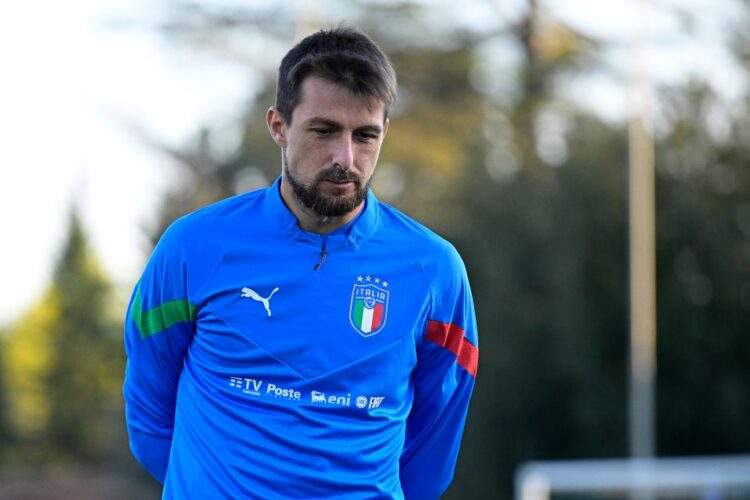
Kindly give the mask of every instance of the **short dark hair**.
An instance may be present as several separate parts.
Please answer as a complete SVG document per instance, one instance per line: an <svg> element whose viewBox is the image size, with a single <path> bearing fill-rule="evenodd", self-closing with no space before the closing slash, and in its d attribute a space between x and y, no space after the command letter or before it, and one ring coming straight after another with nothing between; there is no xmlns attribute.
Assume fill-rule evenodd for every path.
<svg viewBox="0 0 750 500"><path fill-rule="evenodd" d="M356 29L348 27L338 27L327 30L323 29L303 39L288 52L282 60L279 68L276 99L276 106L286 122L291 123L293 110L299 104L302 83L307 76L314 75L342 86L359 96L377 99L385 105L385 119L391 104L396 99L397 87L395 72L387 56L367 35Z"/></svg>

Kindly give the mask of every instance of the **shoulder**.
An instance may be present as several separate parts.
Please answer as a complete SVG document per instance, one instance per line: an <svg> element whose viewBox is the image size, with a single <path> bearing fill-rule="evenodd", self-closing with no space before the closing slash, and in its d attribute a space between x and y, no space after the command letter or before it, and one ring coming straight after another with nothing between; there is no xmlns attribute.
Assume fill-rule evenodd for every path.
<svg viewBox="0 0 750 500"><path fill-rule="evenodd" d="M161 280L167 279L171 282L184 283L188 289L188 295L196 304L199 300L198 293L209 280L214 270L220 265L228 251L227 242L234 234L230 226L236 227L244 220L254 219L247 216L248 210L252 212L260 193L253 192L231 197L204 207L177 219L166 229L155 248L147 266L149 274Z"/></svg>
<svg viewBox="0 0 750 500"><path fill-rule="evenodd" d="M265 189L254 191L233 196L208 205L183 216L179 218L170 226L170 230L181 232L188 232L201 234L224 224L232 224L243 218L247 218L247 214L260 208Z"/></svg>
<svg viewBox="0 0 750 500"><path fill-rule="evenodd" d="M427 268L432 268L439 266L445 271L463 272L464 267L463 262L458 252L452 243L429 228L408 216L399 210L383 202L379 202L383 233L388 237L398 241L400 248L412 254L417 261Z"/></svg>
<svg viewBox="0 0 750 500"><path fill-rule="evenodd" d="M173 270L177 266L186 266L193 274L202 272L202 268L213 268L222 259L233 242L237 242L237 233L245 224L261 219L251 215L258 210L258 203L262 198L263 190L233 196L211 204L178 218L168 226L162 235L152 254L152 260L164 262Z"/></svg>
<svg viewBox="0 0 750 500"><path fill-rule="evenodd" d="M464 262L453 244L443 237L394 208L381 203L381 218L384 235L394 239L388 242L400 255L404 255L418 266L428 286L430 303L429 320L458 325L464 330L473 328L473 306L468 278Z"/></svg>
<svg viewBox="0 0 750 500"><path fill-rule="evenodd" d="M234 227L243 222L249 222L258 219L248 215L260 209L260 205L265 189L254 191L233 196L208 205L180 217L170 224L162 236L159 244L174 245L191 245L194 241L203 244L214 240L228 229Z"/></svg>

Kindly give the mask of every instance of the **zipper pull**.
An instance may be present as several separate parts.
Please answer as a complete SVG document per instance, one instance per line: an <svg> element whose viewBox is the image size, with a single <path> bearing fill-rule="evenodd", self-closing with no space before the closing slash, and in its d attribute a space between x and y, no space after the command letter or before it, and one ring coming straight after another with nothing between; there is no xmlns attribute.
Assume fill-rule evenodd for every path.
<svg viewBox="0 0 750 500"><path fill-rule="evenodd" d="M324 246L321 250L321 258L318 263L314 266L314 271L317 271L321 265L325 262L327 254L325 247Z"/></svg>

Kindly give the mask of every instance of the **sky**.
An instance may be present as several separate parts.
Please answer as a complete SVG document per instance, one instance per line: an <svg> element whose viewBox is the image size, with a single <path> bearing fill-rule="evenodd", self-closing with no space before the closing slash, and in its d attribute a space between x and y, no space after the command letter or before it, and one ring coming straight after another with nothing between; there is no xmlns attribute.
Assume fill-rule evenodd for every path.
<svg viewBox="0 0 750 500"><path fill-rule="evenodd" d="M108 0L68 2L12 2L0 6L0 62L4 66L0 89L0 225L4 239L0 261L0 325L18 316L42 293L49 279L66 230L71 207L77 206L97 256L116 285L130 288L142 268L148 247L143 228L150 223L161 193L175 177L176 169L162 156L154 152L132 133L130 125L140 127L169 144L184 144L202 123L227 119L238 112L251 78L243 68L214 61L191 61L167 46L159 34L145 28L114 28L115 21L146 22L156 3Z"/></svg>
<svg viewBox="0 0 750 500"><path fill-rule="evenodd" d="M78 0L71 2L5 2L0 8L0 60L3 76L0 82L0 228L3 239L0 256L0 326L18 317L42 294L49 281L64 236L71 207L78 209L97 256L119 290L129 291L141 272L149 248L143 228L152 223L161 194L180 172L170 161L147 146L133 134L130 124L175 147L187 143L202 124L228 123L240 114L255 75L238 64L191 54L168 43L153 27L165 3L142 0ZM636 0L615 0L593 3L587 0L549 0L541 2L557 16L590 35L615 42L607 54L607 65L616 71L589 76L582 84L586 90L570 96L616 120L627 114L627 99L623 92L623 74L627 74L629 55L627 41L635 29L646 30L650 51L644 68L660 83L674 83L692 74L711 74L722 81L728 96L741 93L744 82L731 65L720 41L725 26L719 21L735 4L735 0L700 0L664 1L638 10ZM479 22L489 14L513 18L523 1L494 2L475 0L460 3L433 0L466 22ZM691 20L670 14L676 5L695 14L696 24L690 37L681 36L679 23Z"/></svg>

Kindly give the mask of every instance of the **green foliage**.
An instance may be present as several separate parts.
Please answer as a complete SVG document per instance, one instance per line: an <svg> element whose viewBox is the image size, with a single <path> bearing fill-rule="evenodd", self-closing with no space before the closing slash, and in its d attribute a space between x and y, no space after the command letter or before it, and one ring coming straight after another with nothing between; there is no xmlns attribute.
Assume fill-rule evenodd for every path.
<svg viewBox="0 0 750 500"><path fill-rule="evenodd" d="M745 388L750 384L747 362L750 357L750 338L746 335L750 310L750 149L742 136L745 132L744 118L719 125L729 131L720 133L710 119L712 113L732 116L705 84L694 83L665 99L673 124L659 148L660 183L657 194L659 231L658 236L659 324L659 451L670 454L706 454L747 452L750 447L750 430L745 426L750 416L750 399Z"/></svg>
<svg viewBox="0 0 750 500"><path fill-rule="evenodd" d="M6 328L0 328L0 467L4 464L7 459L4 443L8 443L11 439L8 409L8 396L7 371L4 363L2 362L5 358L4 354L5 350L5 340L7 336L7 332Z"/></svg>
<svg viewBox="0 0 750 500"><path fill-rule="evenodd" d="M57 297L52 291L47 291L33 307L20 317L9 329L3 352L7 376L9 421L14 431L13 445L24 458L34 455L39 457L45 454L37 450L45 439L49 423L50 409L46 379L51 369L54 355L52 341L49 332L57 318Z"/></svg>
<svg viewBox="0 0 750 500"><path fill-rule="evenodd" d="M4 348L11 424L15 435L10 462L41 465L48 462L93 461L120 453L126 443L120 425L122 409L120 389L124 367L118 322L109 316L111 296L110 286L94 259L76 214L71 213L69 231L48 292L9 329Z"/></svg>
<svg viewBox="0 0 750 500"><path fill-rule="evenodd" d="M68 237L54 273L52 288L58 296L58 317L48 332L53 340L55 358L48 379L51 424L49 429L52 446L62 454L75 458L90 460L98 458L110 444L111 432L107 425L113 422L108 419L121 411L119 388L124 368L118 324L108 316L108 302L112 300L109 284L93 258L76 214L72 214Z"/></svg>

